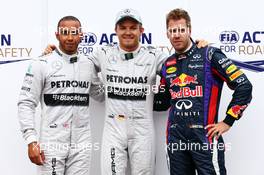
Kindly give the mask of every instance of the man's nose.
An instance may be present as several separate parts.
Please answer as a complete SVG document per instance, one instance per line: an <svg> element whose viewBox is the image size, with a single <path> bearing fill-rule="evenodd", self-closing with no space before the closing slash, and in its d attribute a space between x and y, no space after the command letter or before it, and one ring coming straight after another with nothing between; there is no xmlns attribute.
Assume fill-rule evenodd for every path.
<svg viewBox="0 0 264 175"><path fill-rule="evenodd" d="M125 34L130 34L131 32L131 30L130 29L126 29L125 32Z"/></svg>
<svg viewBox="0 0 264 175"><path fill-rule="evenodd" d="M172 37L176 38L180 37L180 33L178 31L173 33L172 32Z"/></svg>
<svg viewBox="0 0 264 175"><path fill-rule="evenodd" d="M73 35L70 33L67 38L69 40L73 40Z"/></svg>

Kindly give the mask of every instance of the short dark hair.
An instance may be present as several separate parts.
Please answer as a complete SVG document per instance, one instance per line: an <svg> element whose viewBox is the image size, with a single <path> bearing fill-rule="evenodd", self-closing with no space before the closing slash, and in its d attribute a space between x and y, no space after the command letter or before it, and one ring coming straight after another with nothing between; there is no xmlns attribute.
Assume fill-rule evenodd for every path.
<svg viewBox="0 0 264 175"><path fill-rule="evenodd" d="M176 8L178 9L174 9L169 12L166 17L166 26L168 29L168 24L170 20L176 20L185 19L186 21L187 27L191 28L191 19L187 11L183 10L184 9Z"/></svg>
<svg viewBox="0 0 264 175"><path fill-rule="evenodd" d="M59 32L59 27L61 22L64 21L77 21L80 25L81 27L81 23L79 19L73 16L64 16L64 17L60 19L57 25L57 29Z"/></svg>

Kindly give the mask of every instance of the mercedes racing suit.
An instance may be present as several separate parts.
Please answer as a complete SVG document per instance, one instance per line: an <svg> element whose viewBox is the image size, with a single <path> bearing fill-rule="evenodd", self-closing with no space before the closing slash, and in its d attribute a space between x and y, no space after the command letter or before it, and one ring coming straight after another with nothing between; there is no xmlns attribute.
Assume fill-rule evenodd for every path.
<svg viewBox="0 0 264 175"><path fill-rule="evenodd" d="M147 47L139 46L134 52L128 53L124 51L117 45L111 45L100 48L91 55L91 58L101 73L105 87L106 96L106 113L102 144L101 160L102 174L105 175L124 175L126 171L128 157L130 162L131 170L131 175L153 175L155 150L154 149L154 140L153 107L153 92L152 88L155 88L156 78L157 73L160 72L162 64L165 60L167 56L161 52L151 47Z"/></svg>
<svg viewBox="0 0 264 175"><path fill-rule="evenodd" d="M29 66L26 73L20 95L18 105L18 115L22 133L28 144L37 141L37 135L34 117L36 108L39 102L41 103L41 114L40 137L39 141L41 150L44 151L45 158L44 165L39 167L41 175L88 175L91 162L91 156L92 146L90 128L89 103L89 95L100 101L104 100L104 92L100 90L100 85L92 61L80 55L67 55L57 50L48 55L34 60Z"/></svg>
<svg viewBox="0 0 264 175"><path fill-rule="evenodd" d="M204 128L207 125L217 123L218 119L218 110L222 87L224 81L234 91L232 100L228 106L224 122L231 126L235 121L241 117L243 111L250 102L252 93L252 86L245 74L228 59L219 49L212 47L207 47L199 49L194 43L193 46L186 52L182 54L174 54L169 57L163 65L161 74L162 74L161 84L167 89L170 95L170 105L169 116L167 126L167 149L169 160L170 171L171 175L184 175L195 174L195 170L201 175L211 175L218 174L225 175L226 171L224 163L224 145L222 137L217 140L213 138L211 140L206 136L207 132ZM161 98L167 95L164 94L160 96L160 103L169 101Z"/></svg>

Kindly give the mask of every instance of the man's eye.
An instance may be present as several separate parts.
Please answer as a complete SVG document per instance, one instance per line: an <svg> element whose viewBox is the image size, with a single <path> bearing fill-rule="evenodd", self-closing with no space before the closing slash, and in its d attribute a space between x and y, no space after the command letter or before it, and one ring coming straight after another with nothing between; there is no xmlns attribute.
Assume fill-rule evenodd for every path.
<svg viewBox="0 0 264 175"><path fill-rule="evenodd" d="M169 29L169 33L171 34L176 33L178 32L177 28L173 28L175 29Z"/></svg>
<svg viewBox="0 0 264 175"><path fill-rule="evenodd" d="M68 35L69 33L69 31L68 30L64 30L59 33L62 35Z"/></svg>
<svg viewBox="0 0 264 175"><path fill-rule="evenodd" d="M136 27L131 27L131 30L136 30L138 28Z"/></svg>
<svg viewBox="0 0 264 175"><path fill-rule="evenodd" d="M79 31L77 30L72 30L70 33L73 35L78 35L79 33Z"/></svg>
<svg viewBox="0 0 264 175"><path fill-rule="evenodd" d="M178 33L178 28L177 30L176 28L172 30L172 33Z"/></svg>
<svg viewBox="0 0 264 175"><path fill-rule="evenodd" d="M70 30L72 31L66 30L61 30L60 33L62 35L71 35L69 34L74 35L78 35L79 33L79 31L77 30Z"/></svg>
<svg viewBox="0 0 264 175"><path fill-rule="evenodd" d="M179 27L181 28L176 28L170 29L167 31L171 34L183 34L187 32L185 31L187 31L185 27Z"/></svg>
<svg viewBox="0 0 264 175"><path fill-rule="evenodd" d="M185 28L181 28L180 31L181 33L185 33L186 29Z"/></svg>

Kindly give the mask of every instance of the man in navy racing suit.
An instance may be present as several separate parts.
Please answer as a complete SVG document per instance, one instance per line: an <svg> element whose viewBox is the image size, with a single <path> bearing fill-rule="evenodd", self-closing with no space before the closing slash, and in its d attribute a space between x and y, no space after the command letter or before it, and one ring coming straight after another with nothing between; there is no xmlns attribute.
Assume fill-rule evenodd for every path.
<svg viewBox="0 0 264 175"><path fill-rule="evenodd" d="M233 123L241 117L242 113L250 102L252 97L252 86L244 73L229 59L218 49L213 47L197 48L196 44L192 42L190 37L191 31L191 25L190 18L187 12L181 9L174 9L167 16L167 35L176 52L168 58L163 65L161 73L161 86L167 90L156 96L157 104L155 108L161 108L166 109L170 106L167 128L167 145L168 161L171 175L194 175L196 170L201 175L212 175L217 174L225 175L226 171L224 163L224 143L221 135L230 129ZM228 87L234 91L232 99L228 106L224 120L218 123L218 112L219 104L223 82L227 83Z"/></svg>

